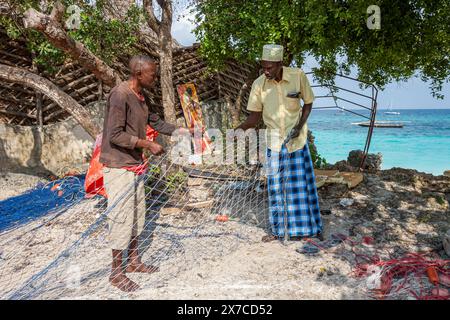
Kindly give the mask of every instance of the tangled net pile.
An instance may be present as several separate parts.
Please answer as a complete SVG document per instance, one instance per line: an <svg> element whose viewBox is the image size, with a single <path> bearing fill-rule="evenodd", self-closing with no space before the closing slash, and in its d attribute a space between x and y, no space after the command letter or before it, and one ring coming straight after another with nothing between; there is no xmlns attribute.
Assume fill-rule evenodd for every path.
<svg viewBox="0 0 450 320"><path fill-rule="evenodd" d="M84 176L70 176L39 186L27 194L12 198L1 206L0 237L0 299L108 298L127 297L125 293L112 289L108 282L108 276L111 269L111 251L106 239L108 214L115 205L108 207L104 197L97 196L86 198L83 186ZM144 175L146 194L146 221L144 230L140 237L139 249L143 262L159 266L160 272L149 275L137 275L141 290L162 286L181 271L191 269L203 260L223 255L232 251L242 242L249 242L242 229L258 226L267 227L267 201L263 181L260 177L260 165L228 166L189 166L177 167L169 160L169 151L163 157L149 157L149 171ZM124 190L118 201L133 197L131 190Z"/></svg>
<svg viewBox="0 0 450 320"><path fill-rule="evenodd" d="M381 252L376 247L372 237L364 237L360 239L349 237L342 234L333 234L331 239L318 243L312 240L307 241L306 248L311 246L325 251L339 244L342 252L346 252L353 267L351 276L361 280L359 287L369 297L375 299L388 299L443 300L450 300L446 286L450 286L450 260L444 260L431 253L417 253L407 252L398 257L394 257L388 252Z"/></svg>

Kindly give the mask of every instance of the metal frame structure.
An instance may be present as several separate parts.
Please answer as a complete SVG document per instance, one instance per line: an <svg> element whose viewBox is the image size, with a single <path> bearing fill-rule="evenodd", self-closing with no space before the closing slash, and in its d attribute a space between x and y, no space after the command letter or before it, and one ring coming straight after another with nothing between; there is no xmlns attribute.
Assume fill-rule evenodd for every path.
<svg viewBox="0 0 450 320"><path fill-rule="evenodd" d="M371 96L335 85L326 85L322 84L314 85L310 87L325 87L329 89L331 95L316 96L315 99L329 98L333 98L335 106L313 107L313 109L339 109L351 113L369 120L370 125L369 126L362 158L359 166L359 170L362 171L369 151L375 120L377 109L378 88L374 85L357 79L352 77L339 74L334 75L355 82L360 85L363 84L371 89ZM341 90L367 99L371 107L337 96L335 93L335 89ZM360 113L340 107L338 105L338 100L343 101L370 111L370 115L369 117ZM313 71L305 73L314 75Z"/></svg>

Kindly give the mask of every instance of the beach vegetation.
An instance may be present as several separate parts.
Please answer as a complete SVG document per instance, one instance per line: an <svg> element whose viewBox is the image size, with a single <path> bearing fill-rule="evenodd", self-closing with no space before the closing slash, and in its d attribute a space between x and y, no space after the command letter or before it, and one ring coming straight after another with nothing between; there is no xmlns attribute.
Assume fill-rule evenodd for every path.
<svg viewBox="0 0 450 320"><path fill-rule="evenodd" d="M430 83L431 93L437 98L443 98L442 85L450 80L450 32L448 20L450 13L450 2L446 0L427 1L423 0L408 0L402 1L384 0L375 2L380 10L380 28L368 28L368 21L374 15L367 12L368 8L375 3L369 0L355 0L351 1L335 0L208 0L197 1L194 9L196 26L195 33L201 45L200 51L212 67L220 69L228 59L251 62L260 58L263 45L269 43L281 44L285 47L284 62L288 65L303 66L308 57L314 58L319 65L312 70L321 81L332 82L336 73L347 75L353 70L357 71L358 80L374 84L381 88L393 81L401 81L416 76Z"/></svg>

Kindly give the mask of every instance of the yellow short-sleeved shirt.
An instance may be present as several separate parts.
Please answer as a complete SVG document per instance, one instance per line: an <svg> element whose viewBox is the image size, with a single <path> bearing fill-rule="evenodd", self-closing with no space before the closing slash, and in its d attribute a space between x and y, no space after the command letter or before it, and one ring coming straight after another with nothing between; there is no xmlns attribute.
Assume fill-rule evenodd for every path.
<svg viewBox="0 0 450 320"><path fill-rule="evenodd" d="M267 127L267 147L273 151L280 152L282 144L291 130L298 122L302 114L300 100L301 98L305 104L311 104L314 100L314 95L304 71L298 68L283 67L283 71L282 80L279 82L267 79L264 74L254 81L251 90L247 107L248 111L262 112L264 122ZM307 139L307 124L305 123L298 137L292 140L286 145L289 153L296 151L303 148ZM299 98L291 98L286 96L292 92L300 92Z"/></svg>

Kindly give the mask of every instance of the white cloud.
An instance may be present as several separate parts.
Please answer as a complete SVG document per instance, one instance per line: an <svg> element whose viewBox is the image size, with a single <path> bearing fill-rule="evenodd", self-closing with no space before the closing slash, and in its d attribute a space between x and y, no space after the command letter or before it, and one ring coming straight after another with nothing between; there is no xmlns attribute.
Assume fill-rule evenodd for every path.
<svg viewBox="0 0 450 320"><path fill-rule="evenodd" d="M190 8L186 8L178 13L177 14L173 21L172 28L172 35L181 45L188 46L192 45L196 41L195 37L193 33L194 25L191 21L194 19L194 15L190 12L191 10Z"/></svg>

